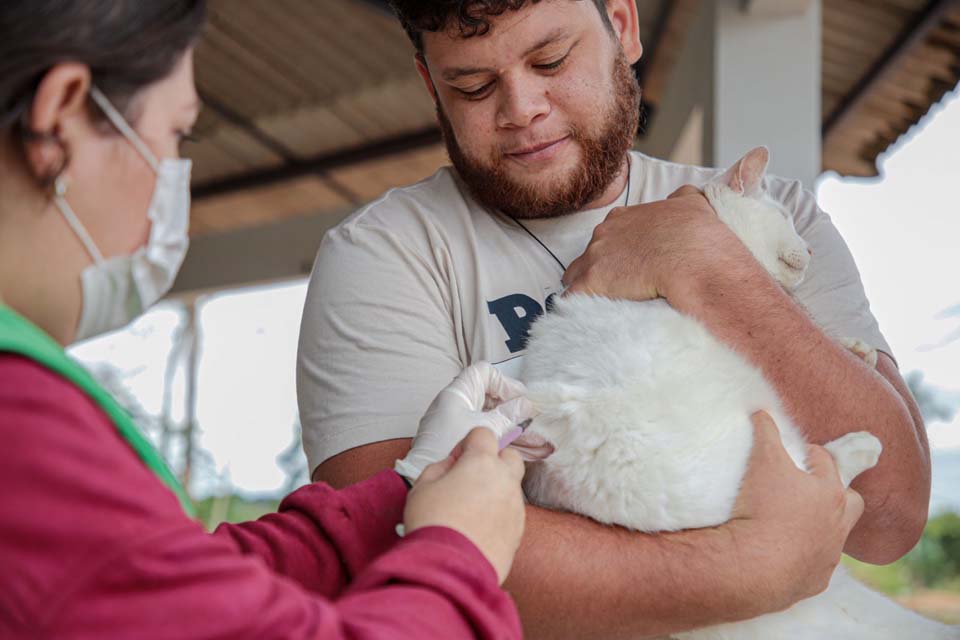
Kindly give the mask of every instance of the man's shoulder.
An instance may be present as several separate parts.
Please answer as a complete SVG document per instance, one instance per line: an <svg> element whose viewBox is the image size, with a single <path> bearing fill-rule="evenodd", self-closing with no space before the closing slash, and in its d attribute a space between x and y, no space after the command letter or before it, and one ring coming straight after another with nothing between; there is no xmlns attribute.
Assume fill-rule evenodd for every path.
<svg viewBox="0 0 960 640"><path fill-rule="evenodd" d="M719 177L727 169L679 163L649 156L634 150L631 154L638 166L642 167L644 192L648 200L664 198L681 186L688 184L700 188ZM792 210L799 209L802 205L815 202L815 196L810 190L806 189L800 180L788 178L773 174L768 174L765 179L765 185L770 196Z"/></svg>
<svg viewBox="0 0 960 640"><path fill-rule="evenodd" d="M659 199L667 196L679 187L687 184L699 187L703 186L721 174L722 170L710 167L675 162L647 155L638 151L631 151L631 157L635 166L638 170L645 194L651 195L651 199ZM661 196L660 191L666 191Z"/></svg>

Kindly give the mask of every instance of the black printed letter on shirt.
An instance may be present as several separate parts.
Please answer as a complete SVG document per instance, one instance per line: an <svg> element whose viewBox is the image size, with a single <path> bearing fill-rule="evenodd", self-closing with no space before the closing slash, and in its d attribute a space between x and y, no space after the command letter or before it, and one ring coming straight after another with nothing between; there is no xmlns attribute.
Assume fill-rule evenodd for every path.
<svg viewBox="0 0 960 640"><path fill-rule="evenodd" d="M513 294L487 303L489 312L497 317L509 338L505 343L511 353L515 353L524 349L530 327L535 319L543 313L543 309L537 301L523 294Z"/></svg>

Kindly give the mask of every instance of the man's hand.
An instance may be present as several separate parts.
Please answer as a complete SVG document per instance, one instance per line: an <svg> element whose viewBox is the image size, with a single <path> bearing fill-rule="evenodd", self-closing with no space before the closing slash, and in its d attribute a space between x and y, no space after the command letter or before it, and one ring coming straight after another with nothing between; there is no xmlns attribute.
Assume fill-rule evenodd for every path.
<svg viewBox="0 0 960 640"><path fill-rule="evenodd" d="M843 488L833 458L820 446L809 446L807 458L809 474L797 469L783 447L777 427L767 413L753 415L754 443L748 470L735 507L733 519L722 527L732 535L745 603L753 602L762 609L757 614L784 609L803 599L816 595L825 590L838 563L848 535L864 510L864 502L858 493Z"/></svg>
<svg viewBox="0 0 960 640"><path fill-rule="evenodd" d="M583 255L570 264L563 278L568 293L592 294L639 301L659 297L670 299L674 292L679 292L698 271L721 268L724 260L749 257L749 253L727 226L720 221L702 193L693 187L685 186L673 193L667 200L614 209L594 231L592 240Z"/></svg>

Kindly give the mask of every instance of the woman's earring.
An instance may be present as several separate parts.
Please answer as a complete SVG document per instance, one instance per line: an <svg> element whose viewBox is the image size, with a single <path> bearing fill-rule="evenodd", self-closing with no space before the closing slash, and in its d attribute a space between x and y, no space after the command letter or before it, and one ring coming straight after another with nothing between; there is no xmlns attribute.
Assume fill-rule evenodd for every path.
<svg viewBox="0 0 960 640"><path fill-rule="evenodd" d="M67 179L62 175L60 175L55 178L54 183L54 192L56 197L61 198L65 198L68 188L69 184Z"/></svg>
<svg viewBox="0 0 960 640"><path fill-rule="evenodd" d="M41 188L46 189L50 187L51 183L56 181L61 174L65 171L69 163L69 153L65 145L58 135L54 132L40 132L32 130L27 123L21 124L21 135L25 146L35 144L46 145L53 144L60 148L60 156L58 165L52 171L44 170L42 174L37 176ZM61 188L55 187L57 194ZM66 190L64 184L63 193Z"/></svg>

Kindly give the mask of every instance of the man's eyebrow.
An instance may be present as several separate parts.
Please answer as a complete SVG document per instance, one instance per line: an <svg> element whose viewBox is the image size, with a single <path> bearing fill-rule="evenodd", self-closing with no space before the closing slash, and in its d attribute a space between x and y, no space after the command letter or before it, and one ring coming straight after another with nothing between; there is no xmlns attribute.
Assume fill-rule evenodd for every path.
<svg viewBox="0 0 960 640"><path fill-rule="evenodd" d="M522 57L526 57L546 47L567 37L566 29L562 27L559 27L551 32L536 44L524 52Z"/></svg>
<svg viewBox="0 0 960 640"><path fill-rule="evenodd" d="M522 57L526 57L569 36L565 29L561 27L551 32L541 40L523 53ZM441 74L444 80L450 82L464 76L494 72L493 68L469 67L461 67L444 70Z"/></svg>
<svg viewBox="0 0 960 640"><path fill-rule="evenodd" d="M466 76L484 73L493 72L493 68L465 67L461 67L459 68L453 68L443 71L442 74L443 79L449 82L457 79L461 77Z"/></svg>

